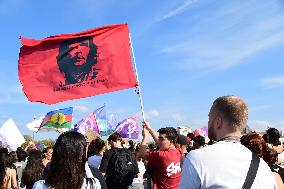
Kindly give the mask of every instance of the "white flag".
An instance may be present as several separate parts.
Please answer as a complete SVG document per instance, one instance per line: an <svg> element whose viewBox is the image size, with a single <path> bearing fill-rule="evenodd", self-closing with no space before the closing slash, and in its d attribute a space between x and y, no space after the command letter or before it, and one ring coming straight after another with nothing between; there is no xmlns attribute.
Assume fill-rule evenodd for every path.
<svg viewBox="0 0 284 189"><path fill-rule="evenodd" d="M24 137L22 135L16 125L12 119L10 119L6 121L0 129L0 140L2 144L6 149L7 147L9 151L16 151L18 147L20 147L25 141Z"/></svg>
<svg viewBox="0 0 284 189"><path fill-rule="evenodd" d="M28 129L34 132L37 132L41 124L44 117L41 117L35 120L30 123L29 123L26 125Z"/></svg>

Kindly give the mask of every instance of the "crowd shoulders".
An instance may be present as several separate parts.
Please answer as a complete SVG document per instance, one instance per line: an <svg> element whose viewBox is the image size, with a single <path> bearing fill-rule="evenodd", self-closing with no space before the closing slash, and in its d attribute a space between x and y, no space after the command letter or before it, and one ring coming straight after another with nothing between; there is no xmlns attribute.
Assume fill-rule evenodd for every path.
<svg viewBox="0 0 284 189"><path fill-rule="evenodd" d="M81 188L82 189L93 189L93 188L97 189L101 189L101 185L98 183L100 183L98 179L97 179L92 176L93 177L88 177L94 180L93 182L93 186L87 184L87 180L85 179L84 178L83 184ZM45 181L46 180L40 180L34 183L36 184L33 185L33 189L50 189L49 185L48 187L47 185Z"/></svg>
<svg viewBox="0 0 284 189"><path fill-rule="evenodd" d="M197 189L242 188L248 184L245 188L260 189L284 189L283 179L284 175L283 161L281 157L283 153L283 145L279 142L280 132L274 128L269 128L264 136L251 132L241 134L248 118L248 107L241 98L234 96L223 96L214 101L209 112L208 135L210 142L200 133L196 136L196 132L179 133L179 128L169 127L161 128L156 132L145 119L142 123L142 142L127 141L117 132L112 133L105 142L99 135L91 139L78 132L70 131L61 134L52 148L46 148L42 151L35 148L35 144L26 148L27 152L15 156L16 152L8 153L7 149L0 149L0 186L7 180L3 175L9 179L9 185L17 187L18 182L27 189L45 189L60 188L65 189L74 188L79 189L84 188L89 189L144 189L145 177L147 182L147 189ZM147 142L149 134L155 142ZM257 170L251 168L255 159ZM21 168L23 172L19 181ZM25 153L29 156L26 162ZM247 178L250 178L251 183L247 182Z"/></svg>

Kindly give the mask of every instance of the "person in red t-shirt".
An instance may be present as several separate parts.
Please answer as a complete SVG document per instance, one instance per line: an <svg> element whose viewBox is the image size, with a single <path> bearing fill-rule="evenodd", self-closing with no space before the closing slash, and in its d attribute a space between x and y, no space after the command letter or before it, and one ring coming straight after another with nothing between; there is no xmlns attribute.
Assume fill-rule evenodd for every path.
<svg viewBox="0 0 284 189"><path fill-rule="evenodd" d="M139 149L140 154L145 154L148 161L149 166L154 169L153 179L154 189L177 189L180 181L181 173L181 168L180 163L182 156L181 152L175 148L175 144L177 137L177 132L175 128L171 127L162 128L158 130L159 134L158 136L155 131L150 127L149 123L143 121L143 130L142 135L143 137L141 145L140 150ZM147 139L149 133L150 133L157 145L159 149L155 151L146 152Z"/></svg>

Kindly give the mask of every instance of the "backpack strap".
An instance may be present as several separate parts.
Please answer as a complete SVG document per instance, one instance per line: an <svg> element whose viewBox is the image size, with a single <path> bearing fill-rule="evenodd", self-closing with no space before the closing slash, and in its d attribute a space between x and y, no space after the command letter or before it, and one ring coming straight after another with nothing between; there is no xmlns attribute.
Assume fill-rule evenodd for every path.
<svg viewBox="0 0 284 189"><path fill-rule="evenodd" d="M252 158L249 169L247 173L247 175L244 183L242 187L242 189L250 189L254 181L259 167L260 159L256 153L252 152Z"/></svg>
<svg viewBox="0 0 284 189"><path fill-rule="evenodd" d="M85 177L86 181L86 188L85 186L86 189L90 188L91 189L95 189L96 182L94 178L93 177L91 178Z"/></svg>

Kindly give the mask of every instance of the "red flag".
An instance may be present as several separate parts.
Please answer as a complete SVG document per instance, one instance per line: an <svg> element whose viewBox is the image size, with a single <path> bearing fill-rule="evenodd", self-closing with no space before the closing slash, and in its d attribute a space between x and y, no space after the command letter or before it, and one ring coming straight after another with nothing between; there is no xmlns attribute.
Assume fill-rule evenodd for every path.
<svg viewBox="0 0 284 189"><path fill-rule="evenodd" d="M124 89L135 87L137 83L132 67L130 53L129 33L127 24L120 24L101 27L78 33L72 34L63 34L49 37L42 40L28 39L21 37L22 46L20 50L19 61L19 78L22 84L24 93L30 101L40 102L51 104L67 100L82 98Z"/></svg>

